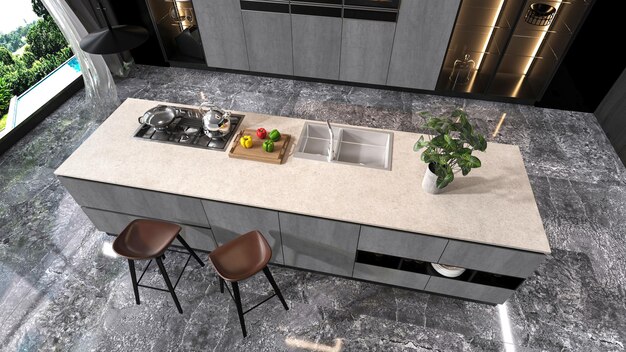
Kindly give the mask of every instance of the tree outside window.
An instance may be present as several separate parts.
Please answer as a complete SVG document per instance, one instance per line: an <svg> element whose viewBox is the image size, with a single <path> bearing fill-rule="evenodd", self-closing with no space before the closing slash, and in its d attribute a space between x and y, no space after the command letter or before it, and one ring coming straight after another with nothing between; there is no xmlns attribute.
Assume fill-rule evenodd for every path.
<svg viewBox="0 0 626 352"><path fill-rule="evenodd" d="M31 0L33 12L40 18L34 22L18 28L9 33L0 34L0 118L0 131L4 128L11 98L20 95L67 60L73 55L64 37L40 0Z"/></svg>

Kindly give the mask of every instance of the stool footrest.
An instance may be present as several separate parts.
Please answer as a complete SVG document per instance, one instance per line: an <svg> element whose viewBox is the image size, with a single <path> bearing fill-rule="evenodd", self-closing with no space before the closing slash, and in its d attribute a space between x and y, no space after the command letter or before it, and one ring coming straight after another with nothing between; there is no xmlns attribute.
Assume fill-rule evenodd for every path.
<svg viewBox="0 0 626 352"><path fill-rule="evenodd" d="M137 281L137 286L167 292L169 292L169 290L161 288L145 285L139 284L150 266L152 262L152 258L143 270L141 275ZM175 283L173 286L174 290L176 288L179 282L187 267L189 262L192 257L192 255L187 252L168 250L169 251L181 253L188 254L188 257L180 273L177 278Z"/></svg>
<svg viewBox="0 0 626 352"><path fill-rule="evenodd" d="M258 307L272 298L276 296L276 293L273 294L267 297L252 307L242 313L243 314L245 315L247 313ZM225 286L229 293L232 299L236 302L236 301L228 285L225 285Z"/></svg>

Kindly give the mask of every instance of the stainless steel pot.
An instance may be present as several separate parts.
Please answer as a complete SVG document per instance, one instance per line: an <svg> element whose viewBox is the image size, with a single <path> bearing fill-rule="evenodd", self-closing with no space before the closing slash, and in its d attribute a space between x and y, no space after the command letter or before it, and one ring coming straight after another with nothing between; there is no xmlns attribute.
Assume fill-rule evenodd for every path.
<svg viewBox="0 0 626 352"><path fill-rule="evenodd" d="M168 106L160 105L145 112L143 116L139 117L138 120L140 124L147 124L153 127L157 130L161 131L166 129L169 124L179 115L178 109Z"/></svg>
<svg viewBox="0 0 626 352"><path fill-rule="evenodd" d="M224 110L211 103L202 103L199 108L203 116L202 119L204 133L211 138L223 137L229 133L231 128L230 117L230 112Z"/></svg>

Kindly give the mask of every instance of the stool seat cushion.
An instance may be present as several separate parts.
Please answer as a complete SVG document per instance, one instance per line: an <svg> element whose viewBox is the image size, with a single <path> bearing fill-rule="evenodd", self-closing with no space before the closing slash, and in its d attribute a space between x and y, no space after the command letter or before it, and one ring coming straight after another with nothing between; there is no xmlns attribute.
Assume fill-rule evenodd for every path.
<svg viewBox="0 0 626 352"><path fill-rule="evenodd" d="M120 256L135 260L150 259L160 256L169 246L181 231L181 227L175 224L156 220L139 219L131 222L117 237L113 243L113 250Z"/></svg>
<svg viewBox="0 0 626 352"><path fill-rule="evenodd" d="M255 230L240 236L230 241L219 247L210 253L209 257L219 276L228 281L238 281L246 279L252 276L265 268L272 255L271 248L261 233Z"/></svg>

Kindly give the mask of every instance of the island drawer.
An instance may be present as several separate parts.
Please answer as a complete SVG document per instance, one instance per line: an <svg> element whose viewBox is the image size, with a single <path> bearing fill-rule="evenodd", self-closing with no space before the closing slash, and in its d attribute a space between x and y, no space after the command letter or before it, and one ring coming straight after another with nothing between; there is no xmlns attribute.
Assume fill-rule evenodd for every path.
<svg viewBox="0 0 626 352"><path fill-rule="evenodd" d="M279 215L285 265L337 275L350 276L353 270L360 226L356 224L280 212Z"/></svg>
<svg viewBox="0 0 626 352"><path fill-rule="evenodd" d="M265 209L213 201L203 200L202 205L210 222L213 233L218 244L221 245L234 239L241 235L253 230L259 230L267 241L272 250L271 263L284 264L282 245L278 212Z"/></svg>
<svg viewBox="0 0 626 352"><path fill-rule="evenodd" d="M424 289L429 279L428 275L377 266L356 262L354 268L353 277L360 279L387 284L420 290Z"/></svg>
<svg viewBox="0 0 626 352"><path fill-rule="evenodd" d="M83 207L82 209L98 230L117 235L132 221L141 218L137 216ZM205 251L213 251L217 246L211 228L206 228L179 224L182 229L181 234L190 247ZM178 246L182 246L177 239L172 243Z"/></svg>
<svg viewBox="0 0 626 352"><path fill-rule="evenodd" d="M516 291L504 288L485 285L469 282L435 276L431 276L425 288L425 291L474 300L496 304L503 304L505 301Z"/></svg>
<svg viewBox="0 0 626 352"><path fill-rule="evenodd" d="M448 240L440 238L412 233L398 231L366 226L361 226L361 231L358 246L359 250L390 255L399 257L408 258L430 262L437 262L442 254L447 244Z"/></svg>
<svg viewBox="0 0 626 352"><path fill-rule="evenodd" d="M545 258L544 254L523 251L499 247L466 242L450 240L438 263L445 264L478 270L486 272L523 278L530 276L537 267L542 263Z"/></svg>
<svg viewBox="0 0 626 352"><path fill-rule="evenodd" d="M193 198L171 194L90 181L64 177L59 177L62 183L79 205L86 207L142 216L185 224L207 227L210 227L200 200Z"/></svg>

